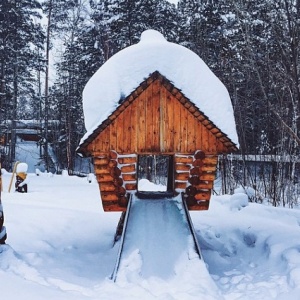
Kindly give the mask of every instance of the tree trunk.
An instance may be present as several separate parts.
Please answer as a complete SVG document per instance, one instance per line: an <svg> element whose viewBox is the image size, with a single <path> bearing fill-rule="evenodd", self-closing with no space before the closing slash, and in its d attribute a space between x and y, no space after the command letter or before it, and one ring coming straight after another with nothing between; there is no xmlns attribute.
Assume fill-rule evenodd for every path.
<svg viewBox="0 0 300 300"><path fill-rule="evenodd" d="M45 77L45 97L44 118L44 122L45 120L44 129L44 150L45 166L47 171L49 171L49 161L48 142L48 127L49 119L48 121L49 115L48 117L49 109L49 99L48 95L49 85L49 65L50 43L51 27L52 7L52 0L50 0L49 3L48 20L47 24L46 45L46 56Z"/></svg>

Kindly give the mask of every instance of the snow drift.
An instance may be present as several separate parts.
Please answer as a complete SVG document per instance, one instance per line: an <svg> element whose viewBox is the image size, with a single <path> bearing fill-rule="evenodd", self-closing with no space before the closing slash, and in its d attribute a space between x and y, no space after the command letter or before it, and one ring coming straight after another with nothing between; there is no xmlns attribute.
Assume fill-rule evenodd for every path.
<svg viewBox="0 0 300 300"><path fill-rule="evenodd" d="M104 213L101 206L97 182L90 182L85 178L53 175L42 173L38 176L29 173L30 181L29 194L7 193L11 174L5 173L3 177L3 185L2 199L8 236L7 245L0 246L0 279L1 299L12 300L44 300L111 300L115 299L130 300L139 299L154 300L195 300L199 299L262 300L300 300L300 210L269 207L254 203L244 206L234 196L235 210L231 195L212 196L210 210L202 212L191 212L202 255L207 267L205 272L191 259L188 273L186 264L178 265L177 272L180 276L167 279L150 278L134 281L128 276L115 283L108 279L113 271L118 249L117 245L113 246L113 239L120 213ZM200 282L213 279L220 294L216 297L215 290L203 289Z"/></svg>

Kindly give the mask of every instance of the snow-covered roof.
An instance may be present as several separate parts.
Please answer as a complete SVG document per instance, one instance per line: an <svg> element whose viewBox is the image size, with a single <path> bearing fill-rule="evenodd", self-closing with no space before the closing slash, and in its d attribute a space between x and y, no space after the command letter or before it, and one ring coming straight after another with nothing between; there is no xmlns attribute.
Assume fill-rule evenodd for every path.
<svg viewBox="0 0 300 300"><path fill-rule="evenodd" d="M85 124L87 132L80 142L83 143L102 122L116 109L120 102L119 101L129 95L138 87L140 83L152 73L157 71L169 80L191 101L224 133L228 135L232 142L238 145L238 140L232 105L227 89L202 60L200 57L190 50L180 45L168 42L160 33L154 30L147 30L142 33L140 42L122 50L109 59L92 77L85 86L83 93L83 107L85 120Z"/></svg>

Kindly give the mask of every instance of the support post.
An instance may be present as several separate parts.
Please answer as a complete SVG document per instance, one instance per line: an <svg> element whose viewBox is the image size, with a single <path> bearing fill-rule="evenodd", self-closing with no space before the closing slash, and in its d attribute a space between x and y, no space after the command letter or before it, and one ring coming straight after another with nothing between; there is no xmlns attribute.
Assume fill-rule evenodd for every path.
<svg viewBox="0 0 300 300"><path fill-rule="evenodd" d="M12 191L11 190L12 185L15 173L16 173L16 170L19 163L19 161L17 161L14 166L11 179L9 186L8 192Z"/></svg>

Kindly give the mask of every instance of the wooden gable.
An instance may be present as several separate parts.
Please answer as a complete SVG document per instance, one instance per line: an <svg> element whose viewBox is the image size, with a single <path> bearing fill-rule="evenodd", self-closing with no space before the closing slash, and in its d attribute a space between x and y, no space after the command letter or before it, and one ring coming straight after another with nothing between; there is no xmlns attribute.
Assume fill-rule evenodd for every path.
<svg viewBox="0 0 300 300"><path fill-rule="evenodd" d="M95 155L108 152L112 150L122 154L137 153L195 153L198 149L210 154L227 153L237 150L236 145L219 129L188 99L177 88L172 85L170 81L157 72L155 72L146 80L130 95L121 104L88 138L80 147L78 151L86 155Z"/></svg>

